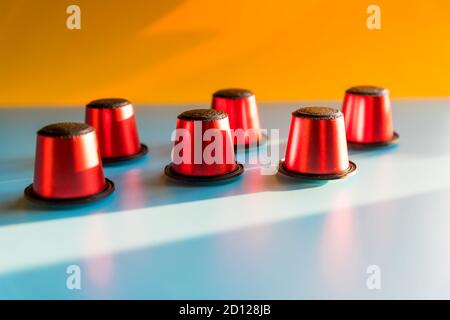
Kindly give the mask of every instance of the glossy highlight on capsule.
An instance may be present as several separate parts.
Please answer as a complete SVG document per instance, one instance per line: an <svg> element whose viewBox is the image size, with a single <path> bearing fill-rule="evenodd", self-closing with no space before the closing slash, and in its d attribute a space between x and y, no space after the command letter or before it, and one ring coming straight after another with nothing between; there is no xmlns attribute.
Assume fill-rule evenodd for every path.
<svg viewBox="0 0 450 320"><path fill-rule="evenodd" d="M353 162L349 161L348 154L345 131L345 125L343 115L339 110L333 108L312 106L298 109L292 113L286 153L285 159L280 162L279 171L282 174L301 179L324 180L340 179L348 176L352 174L356 171L356 166Z"/></svg>
<svg viewBox="0 0 450 320"><path fill-rule="evenodd" d="M25 197L32 201L43 204L73 204L89 202L105 197L114 191L114 184L104 176L96 134L94 128L84 123L67 122L48 125L37 132L34 178L34 182L25 189Z"/></svg>

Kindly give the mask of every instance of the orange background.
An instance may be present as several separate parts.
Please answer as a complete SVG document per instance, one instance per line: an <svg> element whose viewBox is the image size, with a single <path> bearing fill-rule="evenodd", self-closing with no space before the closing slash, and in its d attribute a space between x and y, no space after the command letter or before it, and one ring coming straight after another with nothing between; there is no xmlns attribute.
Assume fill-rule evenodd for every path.
<svg viewBox="0 0 450 320"><path fill-rule="evenodd" d="M374 1L352 0L329 1L315 0L270 1L262 0L132 0L125 1L105 0L0 0L0 105L47 105L84 104L90 100L102 97L124 97L138 103L185 103L210 101L211 92L224 87L244 87L253 90L260 101L283 101L341 99L345 88L358 84L373 84L389 87L393 97L450 96L450 0L380 0ZM81 6L81 30L67 30L66 25L66 7L72 3ZM381 30L368 30L366 26L367 8L371 3L381 6Z"/></svg>

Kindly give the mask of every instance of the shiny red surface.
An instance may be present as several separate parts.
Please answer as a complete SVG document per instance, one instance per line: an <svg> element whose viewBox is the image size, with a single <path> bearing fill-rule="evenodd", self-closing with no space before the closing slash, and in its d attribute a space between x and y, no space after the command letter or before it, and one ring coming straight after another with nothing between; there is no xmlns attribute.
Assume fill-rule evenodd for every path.
<svg viewBox="0 0 450 320"><path fill-rule="evenodd" d="M369 96L346 93L343 106L343 111L345 119L347 140L351 142L364 143L384 142L390 140L393 136L392 113L389 95L377 96Z"/></svg>
<svg viewBox="0 0 450 320"><path fill-rule="evenodd" d="M239 137L239 132L238 130L234 136L234 143L237 145L247 145L257 143L261 137L259 116L255 96L253 95L247 98L233 98L213 97L212 108L226 112L229 117L230 128L233 130L241 129L248 132L243 132Z"/></svg>
<svg viewBox="0 0 450 320"><path fill-rule="evenodd" d="M179 174L195 176L210 176L224 174L233 171L236 167L232 138L229 125L228 118L211 121L193 121L177 119L176 128L188 130L190 140L186 145L191 147L189 151L190 153L189 161L178 164L172 164L172 170ZM203 156L205 148L215 141L203 141L203 135L207 129L218 130L221 136L223 149L217 156L221 159L215 163L205 163L205 159L202 155L196 162L194 147L201 151ZM181 138L178 129L174 146L182 142L183 138ZM179 154L184 155L184 151Z"/></svg>
<svg viewBox="0 0 450 320"><path fill-rule="evenodd" d="M302 173L313 174L330 174L339 173L345 170L349 167L348 153L345 132L345 125L343 116L338 118L329 120L321 119L315 119L292 116L285 159L285 167L290 170Z"/></svg>
<svg viewBox="0 0 450 320"><path fill-rule="evenodd" d="M103 190L106 184L100 159L95 131L86 134L69 138L61 138L37 135L37 139L35 165L33 189L35 193L42 197L54 199L66 199L83 197L95 194Z"/></svg>
<svg viewBox="0 0 450 320"><path fill-rule="evenodd" d="M135 119L133 105L129 104L125 106L114 108L86 108L86 123L87 123L95 128L99 142L100 152L102 158L112 158L132 155L136 153L140 150L141 146Z"/></svg>

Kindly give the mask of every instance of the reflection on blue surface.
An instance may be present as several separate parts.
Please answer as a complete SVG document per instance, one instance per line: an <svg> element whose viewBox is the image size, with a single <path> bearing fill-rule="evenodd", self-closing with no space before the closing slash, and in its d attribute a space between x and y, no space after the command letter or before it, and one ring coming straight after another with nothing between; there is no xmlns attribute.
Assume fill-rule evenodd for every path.
<svg viewBox="0 0 450 320"><path fill-rule="evenodd" d="M427 212L420 210L424 206L432 206L441 197L450 195L450 190L440 192L406 199L398 205L397 201L378 203L379 207L393 209L387 212L379 212L372 206L345 209L301 218L289 221L249 228L244 230L203 237L111 255L102 255L94 258L75 260L0 277L0 298L137 298L176 299L191 298L195 299L296 298L423 298L431 296L450 299L448 272L443 271L450 266L450 258L441 259L447 244L444 224L449 222L447 210L433 211L433 222L429 221ZM378 264L383 271L383 286L381 291L371 291L366 288L366 267L370 264ZM66 269L69 264L80 265L82 272L82 291L65 289ZM102 226L97 224L94 220L83 241L90 243L102 242ZM409 234L410 229L422 230L421 234ZM338 201L346 201L348 196L344 194Z"/></svg>

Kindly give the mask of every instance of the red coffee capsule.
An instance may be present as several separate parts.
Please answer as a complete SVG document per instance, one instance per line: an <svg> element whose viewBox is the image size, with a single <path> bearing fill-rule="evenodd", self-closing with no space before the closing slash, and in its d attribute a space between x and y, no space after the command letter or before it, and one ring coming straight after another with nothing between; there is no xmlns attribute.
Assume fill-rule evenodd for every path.
<svg viewBox="0 0 450 320"><path fill-rule="evenodd" d="M94 128L84 123L58 123L46 126L37 132L37 140L35 161L34 182L24 190L25 196L32 201L44 204L75 204L88 202L102 198L114 192L114 184L104 177L98 146L96 134Z"/></svg>
<svg viewBox="0 0 450 320"><path fill-rule="evenodd" d="M175 137L175 141L172 153L172 162L165 167L165 174L169 177L177 180L189 182L206 182L224 180L238 176L243 173L243 166L235 161L234 148L227 114L221 111L212 109L196 109L181 113L178 117L176 125Z"/></svg>
<svg viewBox="0 0 450 320"><path fill-rule="evenodd" d="M380 87L368 86L359 86L350 88L346 92L343 106L343 110L346 126L346 132L348 144L350 148L366 148L381 147L396 144L399 140L399 135L393 131L392 118L392 110L388 90Z"/></svg>
<svg viewBox="0 0 450 320"><path fill-rule="evenodd" d="M117 98L112 98L108 99L101 99L90 102L86 107L85 119L87 123L95 128L99 141L99 145L101 157L104 164L114 163L131 160L144 156L148 151L147 146L140 143L133 106L128 100Z"/></svg>
<svg viewBox="0 0 450 320"><path fill-rule="evenodd" d="M225 89L217 91L213 94L212 107L214 109L223 111L228 114L230 124L230 128L234 131L234 142L235 146L248 148L260 145L265 142L265 136L261 133L259 116L255 96L251 91L244 89Z"/></svg>
<svg viewBox="0 0 450 320"><path fill-rule="evenodd" d="M303 179L326 180L338 179L346 177L355 172L357 166L348 159L348 154L345 131L345 125L343 115L339 110L326 107L305 107L297 110L292 113L290 129L285 159L280 162L279 171L283 174L294 177Z"/></svg>

